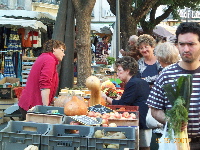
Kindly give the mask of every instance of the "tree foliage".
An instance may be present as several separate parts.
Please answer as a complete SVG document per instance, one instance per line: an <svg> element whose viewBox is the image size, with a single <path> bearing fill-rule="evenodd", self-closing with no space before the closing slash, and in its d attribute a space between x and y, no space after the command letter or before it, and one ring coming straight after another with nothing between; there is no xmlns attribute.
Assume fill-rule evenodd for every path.
<svg viewBox="0 0 200 150"><path fill-rule="evenodd" d="M141 20L140 23L142 28L144 32L145 33L150 34L154 33L153 32L154 27L164 20L165 19L171 14L174 20L175 19L176 19L180 21L179 10L184 8L187 7L194 10L198 9L197 7L200 2L199 0L164 0L160 0L153 6L149 13L144 16ZM164 5L166 6L164 10L163 9L163 14L157 17L154 15L156 15L156 11L160 5ZM147 19L147 18L149 14L149 19Z"/></svg>
<svg viewBox="0 0 200 150"><path fill-rule="evenodd" d="M121 34L122 48L126 49L127 47L127 42L130 36L134 34L137 34L136 29L137 29L137 25L140 23L145 33L152 34L153 30L153 28L163 20L167 18L170 14L172 14L174 19L179 19L178 11L179 9L183 9L184 7L188 7L195 10L200 2L199 0L120 0L120 22L121 28L120 26ZM157 17L155 17L156 12L157 8L162 5L166 5L166 10L165 8L164 13ZM114 0L108 0L109 3L113 14L116 14L116 1ZM147 17L149 17L148 21Z"/></svg>

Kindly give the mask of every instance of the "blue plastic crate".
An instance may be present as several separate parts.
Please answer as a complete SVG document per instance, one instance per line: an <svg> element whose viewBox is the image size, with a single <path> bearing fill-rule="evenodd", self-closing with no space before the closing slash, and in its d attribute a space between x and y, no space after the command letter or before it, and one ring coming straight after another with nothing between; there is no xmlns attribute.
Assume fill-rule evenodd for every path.
<svg viewBox="0 0 200 150"><path fill-rule="evenodd" d="M7 126L3 129L0 132L0 141L1 147L0 145L0 150L10 150L12 149L21 150L25 149L28 145L36 145L34 146L40 147L41 138L41 134L46 134L52 127L51 125L47 124L35 123L29 122L13 121L9 121Z"/></svg>
<svg viewBox="0 0 200 150"><path fill-rule="evenodd" d="M92 138L88 138L88 150L106 150L110 149L103 146L105 145L114 144L118 144L119 146L118 150L119 149L121 150L125 148L129 148L130 150L134 150L136 147L137 143L136 138L136 133L135 135L136 130L135 127L93 127L93 133ZM112 132L123 132L125 134L126 138L127 139L117 139L99 138L94 138L94 134L97 130L101 130L105 132L103 133Z"/></svg>
<svg viewBox="0 0 200 150"><path fill-rule="evenodd" d="M28 111L32 113L47 114L57 114L64 115L64 107L60 107L48 106L37 105L33 110L34 111Z"/></svg>
<svg viewBox="0 0 200 150"><path fill-rule="evenodd" d="M82 150L87 150L88 144L87 146L88 141L88 137L91 137L92 133L91 129L89 126L79 125L74 125L56 124L58 125L53 125L52 130L51 130L45 135L43 134L41 138L41 150L65 150L63 149L70 150L75 150L76 148Z"/></svg>

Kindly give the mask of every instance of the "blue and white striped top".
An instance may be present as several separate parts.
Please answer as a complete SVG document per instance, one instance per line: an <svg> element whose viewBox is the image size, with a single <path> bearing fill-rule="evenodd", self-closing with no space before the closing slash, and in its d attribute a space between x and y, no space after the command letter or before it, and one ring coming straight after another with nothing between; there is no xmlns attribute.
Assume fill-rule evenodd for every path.
<svg viewBox="0 0 200 150"><path fill-rule="evenodd" d="M191 74L193 78L192 84L193 88L190 101L189 114L188 129L188 133L189 137L200 137L200 67L195 70L185 70L181 68L177 63L164 68L162 72L157 79L155 84L153 87L147 100L147 104L152 107L158 109L166 110L172 107L169 101L165 95L164 88L163 90L162 86L169 83L175 86L174 83L174 79L176 80L181 76L186 76L189 74Z"/></svg>

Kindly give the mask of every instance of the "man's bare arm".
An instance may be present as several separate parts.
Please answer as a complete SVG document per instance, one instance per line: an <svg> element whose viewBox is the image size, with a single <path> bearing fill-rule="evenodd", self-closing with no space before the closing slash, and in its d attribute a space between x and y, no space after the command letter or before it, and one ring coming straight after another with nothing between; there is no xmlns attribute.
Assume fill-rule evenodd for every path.
<svg viewBox="0 0 200 150"><path fill-rule="evenodd" d="M151 113L154 118L159 122L163 124L167 123L166 122L166 120L165 117L166 119L164 111L160 109L158 109L151 107Z"/></svg>

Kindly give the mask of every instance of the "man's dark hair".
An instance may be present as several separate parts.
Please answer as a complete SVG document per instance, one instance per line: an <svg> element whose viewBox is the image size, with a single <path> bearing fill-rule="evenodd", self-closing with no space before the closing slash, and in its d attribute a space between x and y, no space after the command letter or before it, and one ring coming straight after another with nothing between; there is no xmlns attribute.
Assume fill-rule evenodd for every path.
<svg viewBox="0 0 200 150"><path fill-rule="evenodd" d="M200 42L200 24L199 24L195 22L185 22L181 23L178 27L176 31L176 37L178 40L178 35L181 34L190 33L197 34L199 38L198 39Z"/></svg>
<svg viewBox="0 0 200 150"><path fill-rule="evenodd" d="M105 34L102 38L103 41L105 39L109 36L106 35Z"/></svg>

